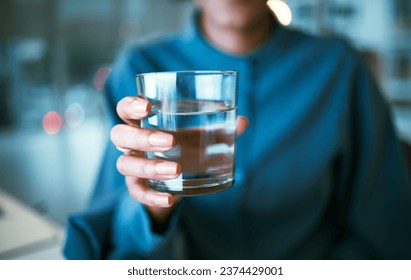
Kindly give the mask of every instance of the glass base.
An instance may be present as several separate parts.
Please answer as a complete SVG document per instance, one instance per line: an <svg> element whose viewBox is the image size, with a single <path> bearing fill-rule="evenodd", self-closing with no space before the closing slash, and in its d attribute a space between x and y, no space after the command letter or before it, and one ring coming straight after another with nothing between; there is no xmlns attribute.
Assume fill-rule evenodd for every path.
<svg viewBox="0 0 411 280"><path fill-rule="evenodd" d="M203 195L215 193L226 190L231 187L235 183L233 178L222 180L221 178L217 179L205 178L205 179L167 180L168 181L153 180L149 180L149 186L153 189L161 192L165 192L181 196L190 196Z"/></svg>

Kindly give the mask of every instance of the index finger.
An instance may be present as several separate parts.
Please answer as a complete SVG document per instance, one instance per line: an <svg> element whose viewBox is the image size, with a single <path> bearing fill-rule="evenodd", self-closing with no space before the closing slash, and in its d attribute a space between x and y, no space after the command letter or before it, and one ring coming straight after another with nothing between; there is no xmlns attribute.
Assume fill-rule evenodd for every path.
<svg viewBox="0 0 411 280"><path fill-rule="evenodd" d="M127 96L120 100L117 105L116 109L117 113L122 120L129 124L139 124L139 122L142 118L146 117L151 110L151 104L146 100L136 96L137 97L131 96Z"/></svg>

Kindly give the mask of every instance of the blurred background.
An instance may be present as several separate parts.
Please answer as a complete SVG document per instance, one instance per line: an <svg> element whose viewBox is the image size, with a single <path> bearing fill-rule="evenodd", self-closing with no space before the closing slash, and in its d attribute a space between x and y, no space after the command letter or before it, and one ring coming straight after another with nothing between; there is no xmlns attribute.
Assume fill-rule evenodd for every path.
<svg viewBox="0 0 411 280"><path fill-rule="evenodd" d="M194 9L194 1L186 0L0 0L0 192L9 195L24 207L60 227L64 227L68 214L84 209L91 191L110 127L105 120L104 83L110 72L110 64L123 47L166 33L178 31L183 27ZM274 10L282 24L314 34L342 36L362 53L369 63L392 109L396 128L401 139L406 143L411 143L411 0L270 0L270 7ZM5 206L0 201L0 241L5 245L6 229L1 227L1 219L9 215Z"/></svg>

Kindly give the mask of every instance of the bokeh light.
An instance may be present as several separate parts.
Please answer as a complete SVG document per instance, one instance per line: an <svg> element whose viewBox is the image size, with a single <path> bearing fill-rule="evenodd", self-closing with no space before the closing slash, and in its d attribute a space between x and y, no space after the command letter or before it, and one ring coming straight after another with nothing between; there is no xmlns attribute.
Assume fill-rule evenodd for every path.
<svg viewBox="0 0 411 280"><path fill-rule="evenodd" d="M100 67L96 72L93 78L93 84L96 89L100 91L102 91L103 90L107 79L111 71L111 68L106 66L102 66L104 67Z"/></svg>
<svg viewBox="0 0 411 280"><path fill-rule="evenodd" d="M83 107L78 103L71 103L66 109L64 113L64 117L66 125L70 128L75 128L79 126L84 121L85 113Z"/></svg>
<svg viewBox="0 0 411 280"><path fill-rule="evenodd" d="M292 13L290 8L287 3L281 0L268 0L267 3L268 7L270 8L277 18L280 23L285 26L291 25L290 24L292 20Z"/></svg>
<svg viewBox="0 0 411 280"><path fill-rule="evenodd" d="M43 130L49 135L53 135L58 133L62 127L63 123L63 121L61 117L57 112L53 111L49 111L43 118L42 122Z"/></svg>

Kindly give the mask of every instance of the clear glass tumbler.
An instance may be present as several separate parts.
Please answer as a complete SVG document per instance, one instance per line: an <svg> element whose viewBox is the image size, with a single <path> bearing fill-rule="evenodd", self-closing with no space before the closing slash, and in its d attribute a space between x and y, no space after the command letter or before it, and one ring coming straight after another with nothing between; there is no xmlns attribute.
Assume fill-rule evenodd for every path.
<svg viewBox="0 0 411 280"><path fill-rule="evenodd" d="M146 152L146 157L152 159L162 159L181 163L182 173L178 178L170 180L149 180L150 187L156 190L182 195L196 195L212 193L224 190L232 186L234 182L237 104L237 71L178 71L176 72L160 72L139 74L136 78L138 92L151 103L152 109L150 115L141 122L142 127L161 131L174 135L176 142L175 147L167 152Z"/></svg>

